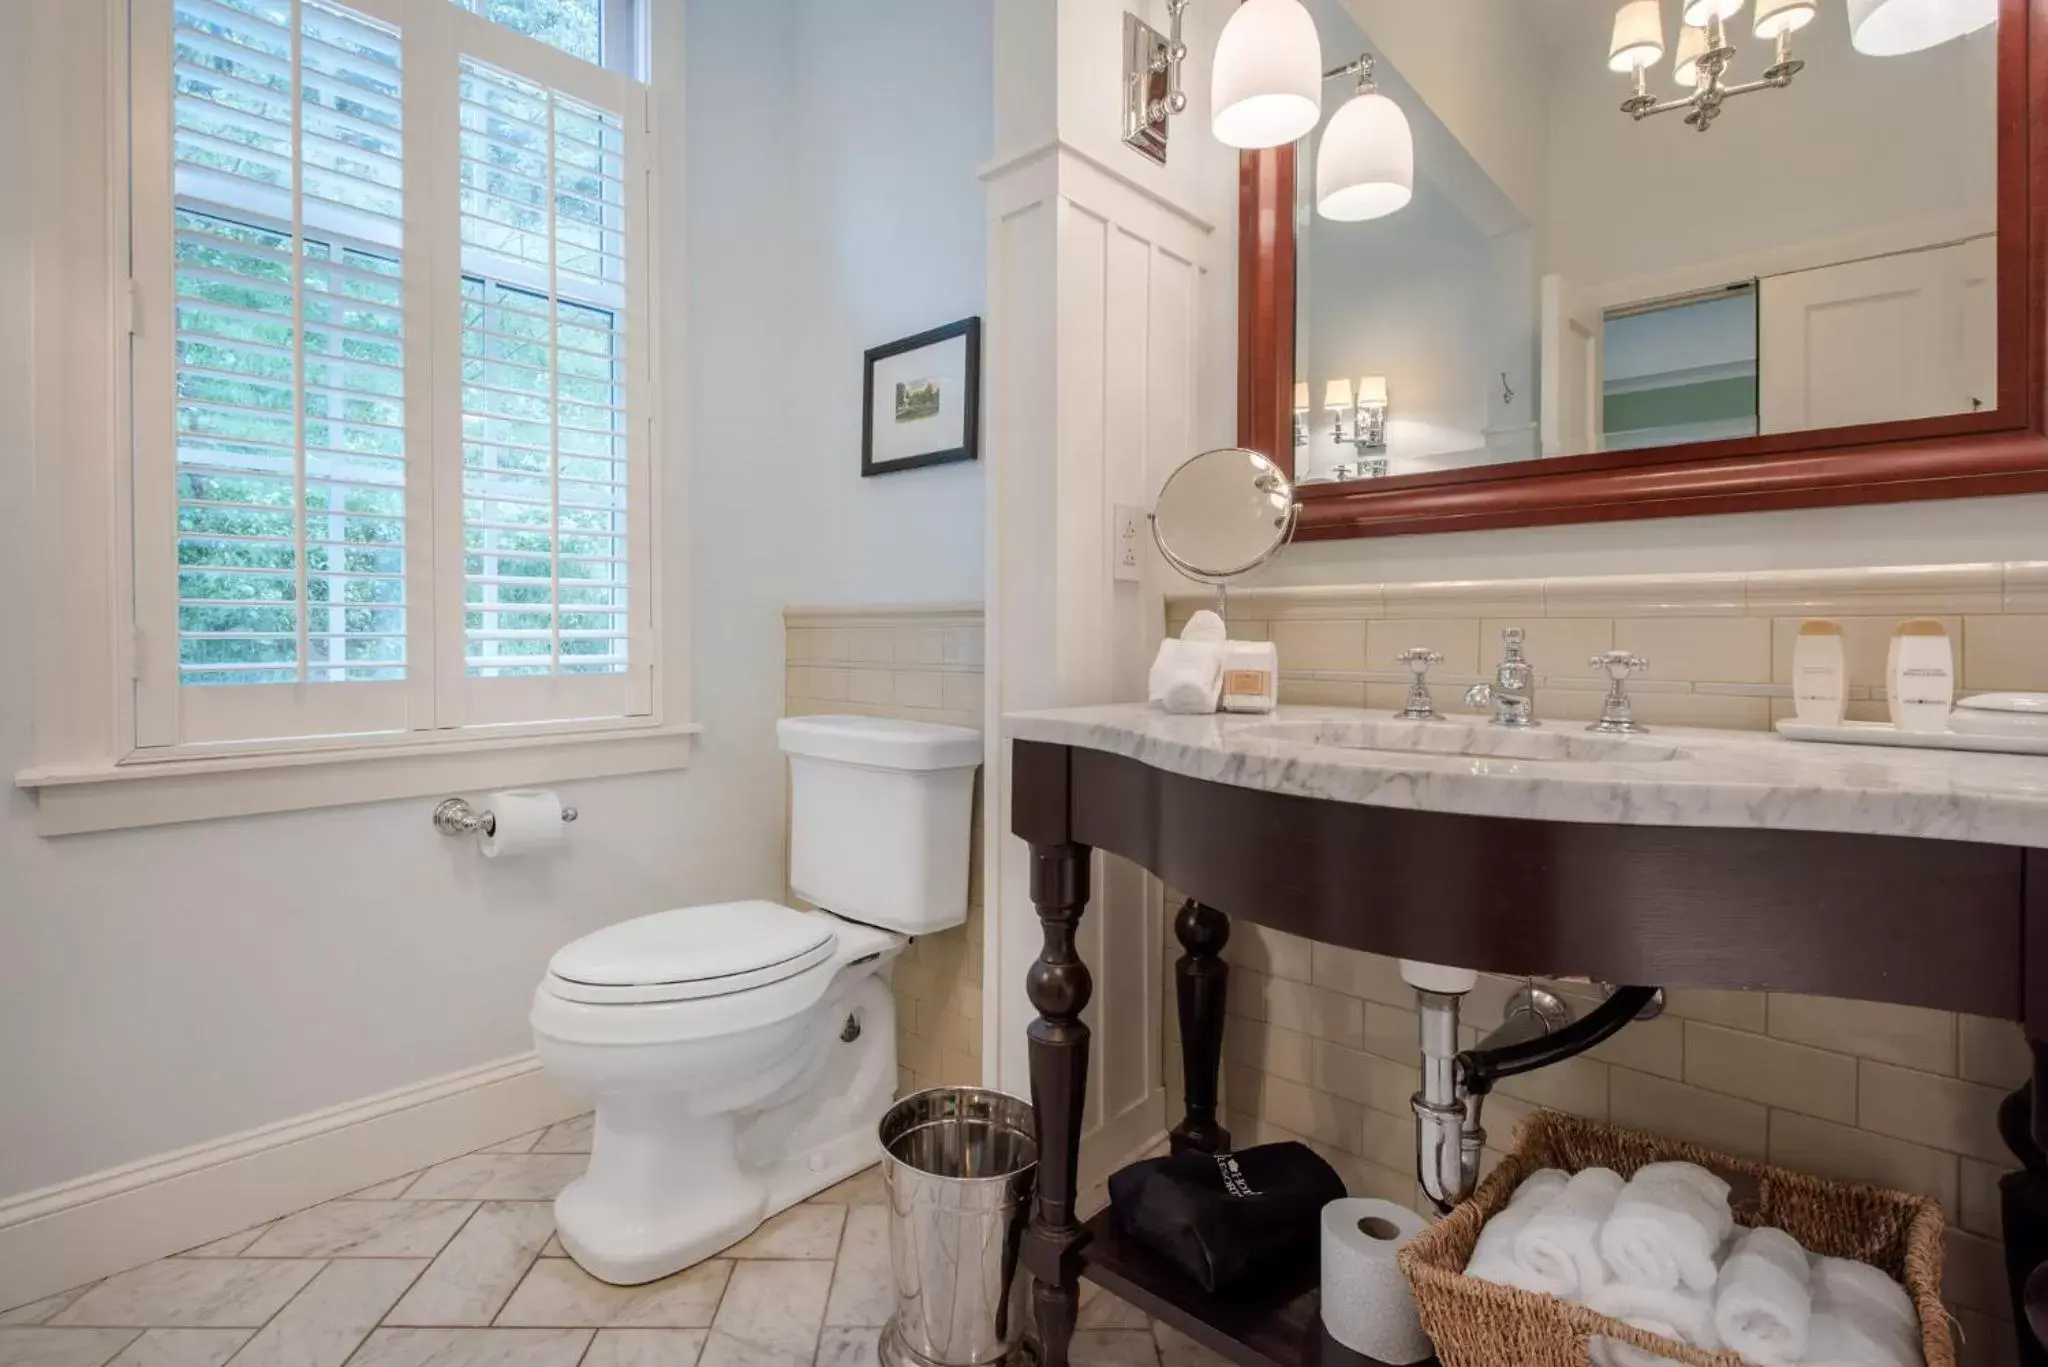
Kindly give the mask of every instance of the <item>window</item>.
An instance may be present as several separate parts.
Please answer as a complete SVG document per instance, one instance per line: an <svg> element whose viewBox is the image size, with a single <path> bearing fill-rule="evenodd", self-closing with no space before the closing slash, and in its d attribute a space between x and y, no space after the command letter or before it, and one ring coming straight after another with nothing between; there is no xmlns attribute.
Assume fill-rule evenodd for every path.
<svg viewBox="0 0 2048 1367"><path fill-rule="evenodd" d="M477 728L651 717L652 671L645 90L599 65L619 0L136 0L133 154L136 698L138 747L163 752L475 734Z"/></svg>

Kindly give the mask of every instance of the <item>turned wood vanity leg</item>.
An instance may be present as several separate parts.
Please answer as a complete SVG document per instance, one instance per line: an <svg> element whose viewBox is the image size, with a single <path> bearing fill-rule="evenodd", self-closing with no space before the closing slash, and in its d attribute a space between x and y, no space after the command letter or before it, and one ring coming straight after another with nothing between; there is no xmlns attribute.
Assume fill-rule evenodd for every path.
<svg viewBox="0 0 2048 1367"><path fill-rule="evenodd" d="M1176 964L1177 1011L1181 1035L1185 1101L1185 1114L1169 1133L1172 1151L1228 1152L1231 1137L1218 1121L1217 1096L1229 968L1220 956L1230 937L1230 921L1223 912L1189 898L1183 903L1174 921L1174 932L1184 952Z"/></svg>
<svg viewBox="0 0 2048 1367"><path fill-rule="evenodd" d="M1092 995L1092 978L1076 950L1075 933L1089 896L1089 847L1071 843L1031 847L1031 897L1043 928L1043 948L1027 974L1027 997L1039 1014L1028 1029L1029 1077L1039 1136L1039 1163L1031 1218L1025 1241L1024 1264L1035 1280L1034 1301L1042 1367L1066 1367L1078 1310L1080 1250L1084 1237L1076 1212L1076 1173L1089 1059L1090 1031L1079 1017Z"/></svg>

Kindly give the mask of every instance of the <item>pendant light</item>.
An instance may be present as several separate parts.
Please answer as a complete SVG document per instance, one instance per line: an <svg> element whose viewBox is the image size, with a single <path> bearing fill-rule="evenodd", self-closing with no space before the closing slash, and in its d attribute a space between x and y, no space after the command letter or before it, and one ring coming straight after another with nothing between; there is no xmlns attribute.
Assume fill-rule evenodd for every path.
<svg viewBox="0 0 2048 1367"><path fill-rule="evenodd" d="M1414 176L1414 142L1411 126L1398 104L1372 87L1368 77L1355 96L1339 109L1323 132L1316 160L1317 211L1328 220L1354 222L1379 218L1403 208L1412 200Z"/></svg>
<svg viewBox="0 0 2048 1367"><path fill-rule="evenodd" d="M1992 24L1998 18L1999 0L1848 0L1852 46L1859 52L1874 56L1901 55L1937 46Z"/></svg>
<svg viewBox="0 0 2048 1367"><path fill-rule="evenodd" d="M1231 147L1252 150L1281 146L1299 139L1314 128L1321 116L1321 50L1313 19L1299 0L1247 0L1230 17L1219 36L1212 73L1212 129L1218 140Z"/></svg>

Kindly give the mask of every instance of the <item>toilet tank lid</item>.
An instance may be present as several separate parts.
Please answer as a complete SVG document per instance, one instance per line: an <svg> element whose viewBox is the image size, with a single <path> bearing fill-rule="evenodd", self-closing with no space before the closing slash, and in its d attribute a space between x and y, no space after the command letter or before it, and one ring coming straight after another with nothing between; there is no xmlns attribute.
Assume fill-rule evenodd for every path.
<svg viewBox="0 0 2048 1367"><path fill-rule="evenodd" d="M979 767L983 752L982 733L971 728L913 720L859 716L811 716L778 720L779 747L786 753L871 767L911 771L947 770Z"/></svg>

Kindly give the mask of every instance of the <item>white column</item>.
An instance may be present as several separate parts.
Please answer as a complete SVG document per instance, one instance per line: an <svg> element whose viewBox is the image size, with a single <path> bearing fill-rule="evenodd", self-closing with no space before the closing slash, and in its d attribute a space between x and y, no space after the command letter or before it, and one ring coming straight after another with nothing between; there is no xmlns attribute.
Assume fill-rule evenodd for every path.
<svg viewBox="0 0 2048 1367"><path fill-rule="evenodd" d="M997 0L997 158L988 169L989 275L985 343L988 572L987 934L983 1065L990 1086L1026 1093L1024 974L1041 942L1027 887L1025 846L1009 832L1008 766L1001 719L1006 711L1141 699L1171 571L1151 556L1138 583L1114 580L1111 512L1118 503L1149 507L1165 474L1190 454L1234 439L1235 154L1207 134L1206 57L1226 10L1218 0L1200 0L1190 11L1189 112L1175 121L1169 167L1160 168L1120 143L1121 8L1089 0ZM1083 1180L1096 1178L1164 1129L1159 885L1123 861L1098 856L1080 947L1096 978ZM1151 21L1165 27L1164 4L1136 7Z"/></svg>

